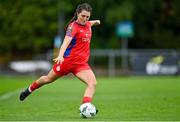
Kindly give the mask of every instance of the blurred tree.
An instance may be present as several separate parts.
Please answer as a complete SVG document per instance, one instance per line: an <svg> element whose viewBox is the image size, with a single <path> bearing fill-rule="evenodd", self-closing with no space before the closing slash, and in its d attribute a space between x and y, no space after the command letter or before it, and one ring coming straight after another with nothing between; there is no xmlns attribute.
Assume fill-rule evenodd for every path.
<svg viewBox="0 0 180 122"><path fill-rule="evenodd" d="M52 48L53 41L52 40L55 35L56 35L58 27L57 23L58 13L61 11L67 11L67 12L71 10L72 9L67 6L70 4L64 5L67 3L56 0L50 1L52 0L39 0L41 1L34 0L28 1L30 0L21 0L11 1L5 0L7 1L1 1L0 8L1 13L0 14L0 22L3 23L0 27L0 53L3 54L15 55L24 54L33 54L42 52L46 52L48 48L49 49Z"/></svg>
<svg viewBox="0 0 180 122"><path fill-rule="evenodd" d="M136 36L134 39L134 41L130 41L130 47L133 48L165 48L178 49L180 48L179 37L180 23L179 18L180 20L179 11L180 13L180 8L178 7L180 3L179 0L150 0L146 1L146 4L144 4L143 0L137 0L134 4L136 7L136 9L133 20L134 20L136 31Z"/></svg>
<svg viewBox="0 0 180 122"><path fill-rule="evenodd" d="M58 29L63 29L66 23L70 20L74 14L76 6L83 2L87 2L91 4L93 9L92 16L93 19L100 19L102 24L99 26L93 29L92 48L120 48L121 46L115 33L116 23L123 20L133 20L135 27L135 37L129 41L129 48L166 48L179 49L180 45L179 41L180 39L180 19L179 12L180 14L179 0L113 0L109 1L101 0L77 0L72 2L72 0L15 0L10 1L8 0L0 0L0 57L4 56L3 55L8 57L22 55L26 54L31 55L38 53L45 52L53 47L53 38L57 35L59 31ZM64 14L64 24L62 21L58 23L58 17L62 14Z"/></svg>
<svg viewBox="0 0 180 122"><path fill-rule="evenodd" d="M106 18L105 18L107 23L106 24L113 28L111 28L111 32L110 32L112 35L112 29L113 31L113 36L111 36L109 40L109 44L106 46L109 48L120 48L121 43L115 31L117 27L116 27L119 22L124 21L132 21L133 17L134 7L130 1L131 0L127 0L125 1L121 1L117 4L114 4L111 8L110 6L107 10Z"/></svg>

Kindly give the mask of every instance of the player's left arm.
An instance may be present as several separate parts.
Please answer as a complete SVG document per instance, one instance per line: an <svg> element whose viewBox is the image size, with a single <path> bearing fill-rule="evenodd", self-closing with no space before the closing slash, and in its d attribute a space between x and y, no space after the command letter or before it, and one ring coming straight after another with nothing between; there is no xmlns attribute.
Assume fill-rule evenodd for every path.
<svg viewBox="0 0 180 122"><path fill-rule="evenodd" d="M100 25L101 21L100 23L100 20L92 20L88 22L92 23L91 24L91 26L96 25Z"/></svg>

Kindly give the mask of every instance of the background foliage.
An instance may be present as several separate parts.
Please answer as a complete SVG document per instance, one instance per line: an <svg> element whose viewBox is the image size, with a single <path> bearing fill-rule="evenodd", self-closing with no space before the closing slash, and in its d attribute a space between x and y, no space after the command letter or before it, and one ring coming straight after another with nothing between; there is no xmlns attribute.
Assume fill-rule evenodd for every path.
<svg viewBox="0 0 180 122"><path fill-rule="evenodd" d="M91 4L93 11L91 19L100 19L102 24L98 27L93 28L93 34L92 48L120 48L121 46L120 40L117 36L115 32L116 28L116 24L120 21L125 20L130 20L134 23L135 31L135 36L129 40L129 48L163 48L180 49L180 42L179 44L180 37L180 7L179 9L180 1L178 0L111 0L78 0L74 1L70 0L13 0L0 0L0 57L4 56L9 57L22 55L33 55L39 53L46 52L53 48L53 38L58 34L63 35L64 28L73 15L77 5L83 2L87 2Z"/></svg>

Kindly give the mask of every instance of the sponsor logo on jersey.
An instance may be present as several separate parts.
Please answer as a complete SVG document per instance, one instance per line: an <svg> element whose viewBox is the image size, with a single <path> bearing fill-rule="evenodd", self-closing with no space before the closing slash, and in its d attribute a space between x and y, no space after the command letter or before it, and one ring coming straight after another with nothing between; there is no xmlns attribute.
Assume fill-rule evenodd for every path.
<svg viewBox="0 0 180 122"><path fill-rule="evenodd" d="M60 66L57 66L56 69L58 71L60 71Z"/></svg>

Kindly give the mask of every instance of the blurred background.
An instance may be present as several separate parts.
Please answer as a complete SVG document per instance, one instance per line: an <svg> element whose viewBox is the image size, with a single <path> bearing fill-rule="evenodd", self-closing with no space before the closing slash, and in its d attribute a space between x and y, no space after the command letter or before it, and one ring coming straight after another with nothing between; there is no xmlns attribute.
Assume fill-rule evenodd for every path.
<svg viewBox="0 0 180 122"><path fill-rule="evenodd" d="M74 0L76 1L68 0L0 0L0 75L40 75L48 72L51 68L53 64L52 58L56 56L63 39L65 33L64 29L68 22L73 16L77 5L86 2L92 6L93 10L91 19L101 19L101 25L93 28L93 35L91 43L91 57L89 62L95 72L99 76L111 76L109 77L124 75L180 75L180 0L123 0Z"/></svg>

